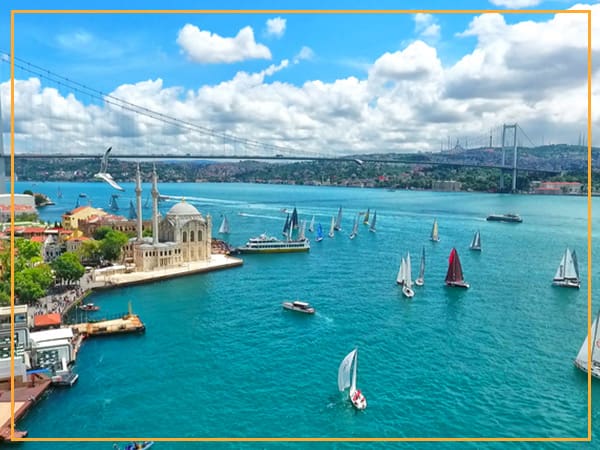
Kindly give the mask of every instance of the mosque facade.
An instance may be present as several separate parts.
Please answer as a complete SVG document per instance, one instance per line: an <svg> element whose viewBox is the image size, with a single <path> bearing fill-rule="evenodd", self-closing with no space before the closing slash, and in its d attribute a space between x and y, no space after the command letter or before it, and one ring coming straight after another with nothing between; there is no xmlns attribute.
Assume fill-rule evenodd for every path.
<svg viewBox="0 0 600 450"><path fill-rule="evenodd" d="M168 211L164 217L160 217L158 210L158 201L159 197L156 170L153 171L152 184L153 211L152 216L152 237L142 237L142 195L140 170L138 165L136 177L137 237L131 238L125 249L125 258L133 263L136 271L149 271L181 266L191 262L211 260L212 221L210 215L203 216L194 206L184 201L177 203Z"/></svg>

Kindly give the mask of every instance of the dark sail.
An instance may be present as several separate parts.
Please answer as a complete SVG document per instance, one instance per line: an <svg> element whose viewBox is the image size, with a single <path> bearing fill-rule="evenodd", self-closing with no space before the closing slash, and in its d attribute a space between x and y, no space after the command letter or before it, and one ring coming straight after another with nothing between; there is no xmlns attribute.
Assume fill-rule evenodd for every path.
<svg viewBox="0 0 600 450"><path fill-rule="evenodd" d="M457 252L455 248L453 248L450 254L449 259L449 264L447 273L446 278L446 282L463 282L463 276L462 269L459 257Z"/></svg>
<svg viewBox="0 0 600 450"><path fill-rule="evenodd" d="M298 229L299 227L298 220L298 216L296 208L295 207L292 213L290 226L292 230L294 229Z"/></svg>
<svg viewBox="0 0 600 450"><path fill-rule="evenodd" d="M290 215L288 214L285 222L283 230L283 234L286 236L288 236L288 233L290 229Z"/></svg>

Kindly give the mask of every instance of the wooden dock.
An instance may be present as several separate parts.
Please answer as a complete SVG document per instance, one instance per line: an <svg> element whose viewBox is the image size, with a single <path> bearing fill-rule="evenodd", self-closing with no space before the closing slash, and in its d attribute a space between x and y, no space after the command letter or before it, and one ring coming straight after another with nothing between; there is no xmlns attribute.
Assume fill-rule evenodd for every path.
<svg viewBox="0 0 600 450"><path fill-rule="evenodd" d="M118 318L93 322L88 322L69 325L77 334L88 336L98 336L127 333L140 333L145 331L145 326L138 316L135 314L126 314L119 318Z"/></svg>

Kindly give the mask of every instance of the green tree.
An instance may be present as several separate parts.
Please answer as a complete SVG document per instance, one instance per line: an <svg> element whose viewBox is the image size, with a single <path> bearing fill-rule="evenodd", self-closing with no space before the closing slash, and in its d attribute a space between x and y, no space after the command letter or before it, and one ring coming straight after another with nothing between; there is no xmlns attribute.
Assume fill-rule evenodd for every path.
<svg viewBox="0 0 600 450"><path fill-rule="evenodd" d="M30 303L45 295L46 290L35 278L35 273L30 269L26 269L22 271L15 273L15 281L14 286L16 295L19 303Z"/></svg>
<svg viewBox="0 0 600 450"><path fill-rule="evenodd" d="M23 258L28 261L36 258L41 258L41 250L42 246L41 243L35 242L22 238L16 238L15 241L15 246L17 250L17 255Z"/></svg>
<svg viewBox="0 0 600 450"><path fill-rule="evenodd" d="M128 242L128 238L126 234L122 232L115 230L110 230L106 235L100 242L100 250L102 254L103 259L110 261L115 261L120 257L123 246Z"/></svg>
<svg viewBox="0 0 600 450"><path fill-rule="evenodd" d="M78 256L72 252L66 252L59 256L57 259L52 262L51 266L54 271L56 279L60 280L64 280L71 283L80 279L85 272L84 267L79 260Z"/></svg>
<svg viewBox="0 0 600 450"><path fill-rule="evenodd" d="M100 247L100 241L92 240L87 240L89 241L84 241L78 250L78 255L82 261L99 262L102 255Z"/></svg>
<svg viewBox="0 0 600 450"><path fill-rule="evenodd" d="M29 190L25 190L24 189L23 194L28 195L34 196L34 195L33 191Z"/></svg>
<svg viewBox="0 0 600 450"><path fill-rule="evenodd" d="M93 238L99 241L105 238L107 234L111 231L113 231L111 227L105 226L101 226L95 230L93 234Z"/></svg>

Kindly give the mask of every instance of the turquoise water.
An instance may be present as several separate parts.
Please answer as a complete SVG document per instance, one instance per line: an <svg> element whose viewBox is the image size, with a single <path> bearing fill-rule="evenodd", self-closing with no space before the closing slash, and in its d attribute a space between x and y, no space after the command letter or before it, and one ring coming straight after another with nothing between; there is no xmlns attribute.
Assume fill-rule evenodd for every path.
<svg viewBox="0 0 600 450"><path fill-rule="evenodd" d="M204 214L211 213L216 234L222 213L227 214L232 231L229 241L235 246L264 231L280 237L285 217L280 209L297 207L301 218L309 221L313 213L325 229L340 205L344 208L343 231L312 246L308 254L247 255L241 268L93 294L90 300L102 306L99 315L125 311L129 300L148 328L145 335L91 339L83 345L76 367L81 379L73 389L53 391L18 425L33 437L415 437L570 437L587 435L587 378L571 364L586 334L587 294L587 198L524 196L237 184L161 184L161 194L184 196ZM85 191L97 207L107 207L111 189L101 183L16 183L15 193L28 188L50 195L58 204L43 211L42 217L53 221L76 204L77 194ZM336 390L337 367L345 355L357 345L359 352L358 384L367 397L369 408L357 414L345 395ZM395 282L401 256L410 250L415 277L422 245L428 255L424 288L416 288L414 300L405 300ZM580 291L552 288L551 280L566 246L577 249L583 280ZM458 248L469 290L455 290L443 286L450 248ZM369 233L361 223L357 239L348 239L354 216L368 207L377 211L378 233ZM282 310L281 301L295 298L311 302L318 310L314 317ZM520 224L485 222L488 213L519 212L525 220ZM302 448L309 444L209 444L208 446L274 448L285 446ZM495 448L509 444L419 444L451 448ZM25 443L22 448L77 448L73 443ZM471 252L467 247L475 230L481 230L483 253ZM127 184L119 202L126 216L134 185ZM438 218L441 242L434 244L428 240L433 218ZM193 448L194 444L160 442L152 449ZM516 444L521 448L563 448L569 444ZM359 444L328 443L320 447L344 448ZM90 448L111 448L113 443L89 443ZM173 200L162 205L163 213L174 204ZM55 199L59 184L64 197Z"/></svg>

